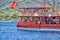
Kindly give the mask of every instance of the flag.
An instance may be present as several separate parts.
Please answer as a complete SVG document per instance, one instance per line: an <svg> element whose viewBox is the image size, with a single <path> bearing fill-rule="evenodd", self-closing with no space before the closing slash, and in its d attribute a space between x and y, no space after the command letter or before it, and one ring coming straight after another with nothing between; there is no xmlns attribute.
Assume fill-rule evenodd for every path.
<svg viewBox="0 0 60 40"><path fill-rule="evenodd" d="M18 3L14 1L12 4L11 8L14 9L16 8L17 4Z"/></svg>

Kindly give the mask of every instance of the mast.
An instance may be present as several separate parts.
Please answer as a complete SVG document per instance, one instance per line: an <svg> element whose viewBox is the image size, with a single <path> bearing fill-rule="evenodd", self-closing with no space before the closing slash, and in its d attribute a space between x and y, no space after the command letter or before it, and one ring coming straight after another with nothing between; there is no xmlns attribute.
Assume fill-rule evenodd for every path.
<svg viewBox="0 0 60 40"><path fill-rule="evenodd" d="M46 11L46 0L44 0L44 14Z"/></svg>

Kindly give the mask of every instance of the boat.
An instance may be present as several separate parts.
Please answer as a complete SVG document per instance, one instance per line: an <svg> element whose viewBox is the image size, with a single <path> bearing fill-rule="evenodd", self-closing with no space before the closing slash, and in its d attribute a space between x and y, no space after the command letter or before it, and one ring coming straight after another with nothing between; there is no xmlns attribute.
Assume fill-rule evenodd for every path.
<svg viewBox="0 0 60 40"><path fill-rule="evenodd" d="M51 30L56 31L60 31L60 17L58 13L57 15L55 8L47 4L41 5L43 4L33 4L29 5L21 5L19 6L19 10L18 14L19 16L19 20L17 24L17 28L23 29L27 29L30 30L28 29L34 30L38 30L36 29L40 30L42 30L46 31L44 30L49 31L53 31ZM44 7L44 5L45 5L45 6Z"/></svg>

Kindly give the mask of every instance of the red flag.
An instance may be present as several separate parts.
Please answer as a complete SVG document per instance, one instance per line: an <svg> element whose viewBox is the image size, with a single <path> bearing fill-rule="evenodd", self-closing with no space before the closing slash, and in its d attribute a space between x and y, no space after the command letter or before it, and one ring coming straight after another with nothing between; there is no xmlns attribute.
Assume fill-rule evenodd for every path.
<svg viewBox="0 0 60 40"><path fill-rule="evenodd" d="M14 1L12 4L11 8L14 9L16 8L17 4L18 3Z"/></svg>

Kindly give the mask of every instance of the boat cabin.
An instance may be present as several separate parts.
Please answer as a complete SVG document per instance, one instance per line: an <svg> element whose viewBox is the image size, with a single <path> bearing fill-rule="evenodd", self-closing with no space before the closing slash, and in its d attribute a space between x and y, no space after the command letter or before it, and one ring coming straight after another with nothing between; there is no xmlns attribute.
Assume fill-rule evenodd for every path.
<svg viewBox="0 0 60 40"><path fill-rule="evenodd" d="M54 8L49 5L46 4L45 8L44 5L39 5L41 4L37 5L23 5L25 6L21 5L23 6L20 5L19 12L18 13L19 17L19 21L18 22L17 27L24 28L60 28L60 17L56 12Z"/></svg>

